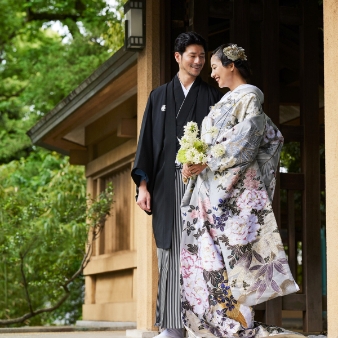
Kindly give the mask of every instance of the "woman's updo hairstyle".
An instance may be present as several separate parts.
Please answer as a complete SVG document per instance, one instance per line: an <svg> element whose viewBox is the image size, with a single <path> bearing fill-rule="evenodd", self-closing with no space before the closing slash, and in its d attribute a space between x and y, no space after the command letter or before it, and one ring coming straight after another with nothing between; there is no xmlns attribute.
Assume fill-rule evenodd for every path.
<svg viewBox="0 0 338 338"><path fill-rule="evenodd" d="M240 73L243 78L247 81L249 80L252 74L244 49L232 43L223 44L217 48L212 52L211 56L216 56L221 62L224 67L225 67L233 63Z"/></svg>

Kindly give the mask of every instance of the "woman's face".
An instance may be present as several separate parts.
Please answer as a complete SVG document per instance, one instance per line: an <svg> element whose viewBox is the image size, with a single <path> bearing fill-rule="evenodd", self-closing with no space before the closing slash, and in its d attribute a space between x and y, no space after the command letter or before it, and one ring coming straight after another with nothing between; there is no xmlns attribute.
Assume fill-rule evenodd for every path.
<svg viewBox="0 0 338 338"><path fill-rule="evenodd" d="M232 63L228 66L224 67L219 59L219 58L214 55L211 58L211 66L212 70L211 77L215 79L218 84L220 88L226 87L231 88L232 86L234 75L234 63Z"/></svg>

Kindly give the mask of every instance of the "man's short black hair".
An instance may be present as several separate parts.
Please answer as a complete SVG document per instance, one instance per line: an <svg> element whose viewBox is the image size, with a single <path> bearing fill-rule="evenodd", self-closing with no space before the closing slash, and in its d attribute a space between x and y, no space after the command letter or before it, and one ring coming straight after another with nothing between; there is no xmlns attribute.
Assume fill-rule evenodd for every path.
<svg viewBox="0 0 338 338"><path fill-rule="evenodd" d="M182 55L185 51L187 46L195 44L197 45L201 45L204 49L205 53L207 50L206 42L203 37L198 34L194 32L185 32L187 33L182 33L176 38L175 43L175 52L177 52L181 54Z"/></svg>

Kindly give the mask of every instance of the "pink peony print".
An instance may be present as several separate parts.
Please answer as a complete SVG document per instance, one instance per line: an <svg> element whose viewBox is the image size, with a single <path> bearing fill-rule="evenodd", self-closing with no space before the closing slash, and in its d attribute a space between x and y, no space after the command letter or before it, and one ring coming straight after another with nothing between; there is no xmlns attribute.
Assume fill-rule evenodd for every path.
<svg viewBox="0 0 338 338"><path fill-rule="evenodd" d="M257 174L257 172L255 169L251 168L249 168L245 173L245 175L244 184L247 189L258 189L259 185L259 183L255 178Z"/></svg>
<svg viewBox="0 0 338 338"><path fill-rule="evenodd" d="M261 210L264 208L267 202L268 198L267 194L265 190L258 190L254 189L252 190L246 190L239 196L237 201L237 205L242 211L251 212L252 209Z"/></svg>
<svg viewBox="0 0 338 338"><path fill-rule="evenodd" d="M193 269L196 264L197 260L197 256L195 255L190 254L186 249L182 249L181 256L181 271L183 279L188 279L193 273Z"/></svg>
<svg viewBox="0 0 338 338"><path fill-rule="evenodd" d="M250 189L257 190L259 186L259 182L258 181L251 178L248 178L244 179L244 186L248 189Z"/></svg>
<svg viewBox="0 0 338 338"><path fill-rule="evenodd" d="M257 173L257 171L255 169L251 168L249 168L245 173L245 177L248 178L254 179L252 178L256 177Z"/></svg>
<svg viewBox="0 0 338 338"><path fill-rule="evenodd" d="M199 212L195 209L193 209L190 214L190 216L192 219L200 217L199 216Z"/></svg>
<svg viewBox="0 0 338 338"><path fill-rule="evenodd" d="M212 238L213 239L217 239L217 230L213 228L211 228L209 232Z"/></svg>
<svg viewBox="0 0 338 338"><path fill-rule="evenodd" d="M237 172L234 172L233 176L231 177L231 181L229 185L228 185L226 189L227 191L231 191L233 188L237 183L240 177L241 176L237 175Z"/></svg>
<svg viewBox="0 0 338 338"><path fill-rule="evenodd" d="M224 264L221 257L216 248L214 242L207 231L200 237L199 242L200 251L199 249L201 260L201 267L207 271L216 271L224 268Z"/></svg>
<svg viewBox="0 0 338 338"><path fill-rule="evenodd" d="M203 273L203 269L196 255L192 255L188 250L182 249L181 254L181 270L183 281L184 286L183 287L185 293L185 297L189 303L193 306L194 312L197 314L202 314L209 308L208 297L208 291L206 283L204 279Z"/></svg>
<svg viewBox="0 0 338 338"><path fill-rule="evenodd" d="M233 246L236 245L245 245L255 240L257 236L257 231L259 230L260 226L258 222L257 216L250 214L251 215L245 214L242 214L231 217L227 222L227 226L225 230L225 234L229 239L229 244Z"/></svg>
<svg viewBox="0 0 338 338"><path fill-rule="evenodd" d="M203 200L199 199L199 218L203 219L204 220L208 220L211 224L213 220L211 213L207 213L207 211L211 210L211 204L209 199L207 198L206 198Z"/></svg>

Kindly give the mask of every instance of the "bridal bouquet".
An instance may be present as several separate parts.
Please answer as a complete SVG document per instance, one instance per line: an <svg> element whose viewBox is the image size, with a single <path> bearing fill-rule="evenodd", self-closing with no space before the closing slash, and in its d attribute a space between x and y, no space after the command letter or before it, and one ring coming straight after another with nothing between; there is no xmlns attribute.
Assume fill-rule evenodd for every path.
<svg viewBox="0 0 338 338"><path fill-rule="evenodd" d="M184 126L184 133L183 137L179 141L181 147L178 152L176 157L176 161L183 164L193 164L206 163L207 159L206 157L206 153L208 146L206 143L201 140L198 136L199 131L198 126L196 122L188 122L186 126Z"/></svg>

